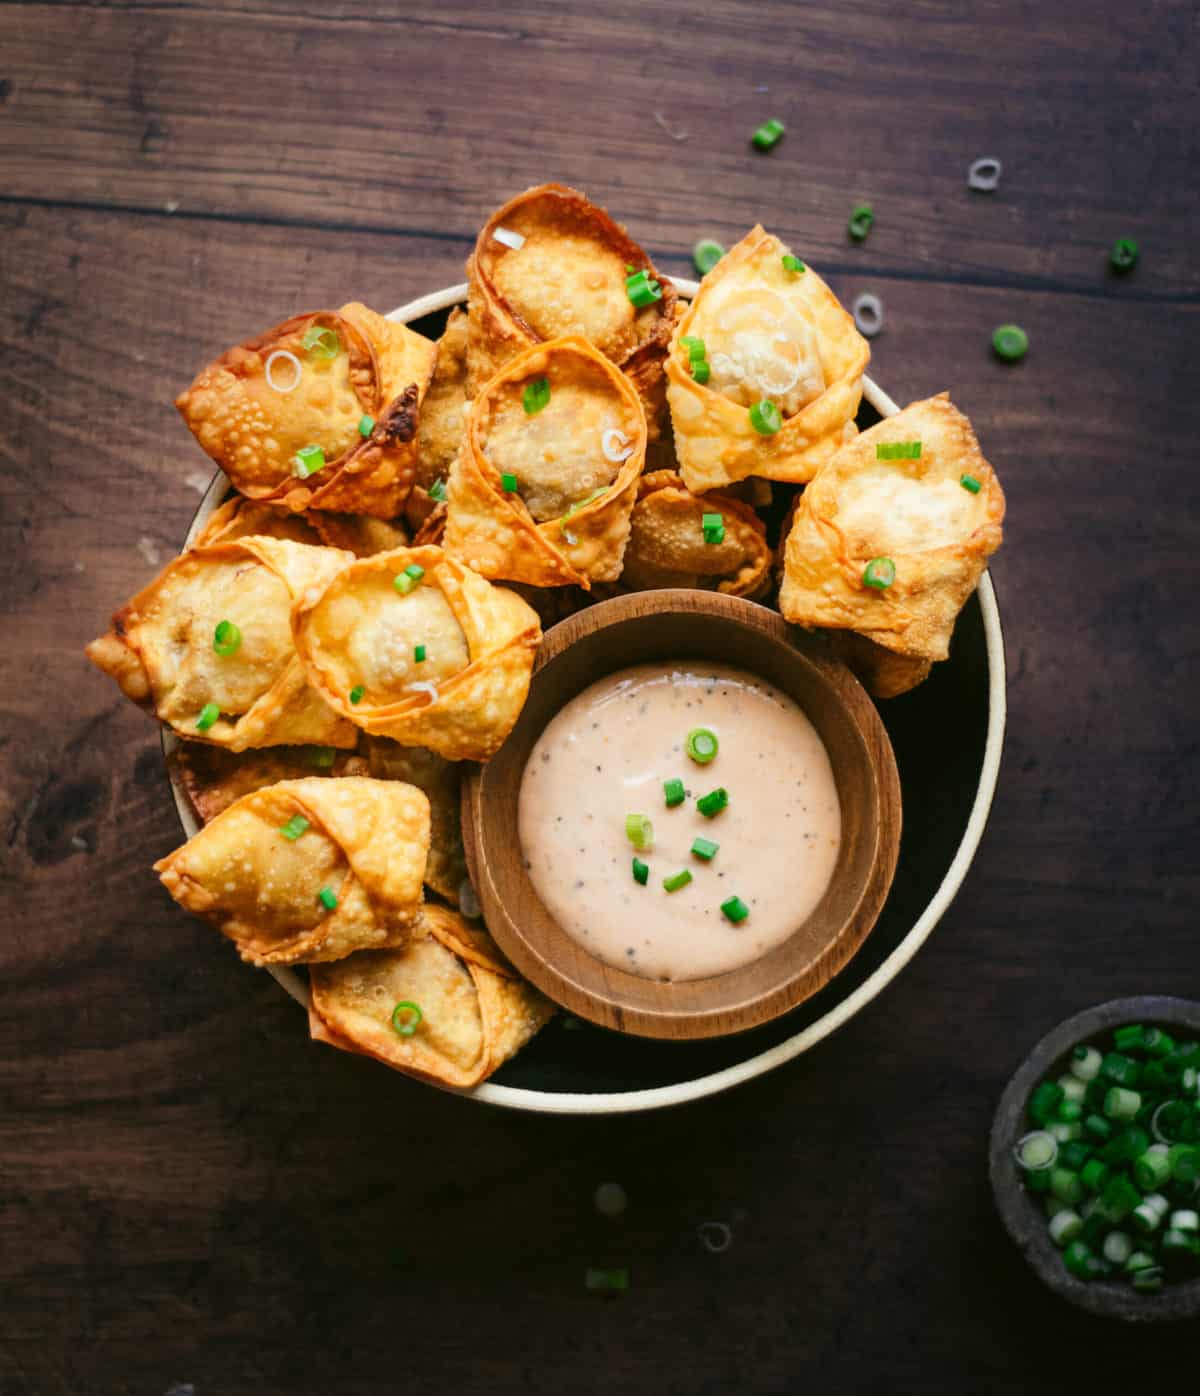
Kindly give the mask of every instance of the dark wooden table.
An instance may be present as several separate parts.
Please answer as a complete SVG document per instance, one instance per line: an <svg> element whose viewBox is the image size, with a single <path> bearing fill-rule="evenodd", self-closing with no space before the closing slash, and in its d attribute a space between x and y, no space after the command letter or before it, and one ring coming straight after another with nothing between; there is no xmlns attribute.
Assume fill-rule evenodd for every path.
<svg viewBox="0 0 1200 1396"><path fill-rule="evenodd" d="M1124 993L1200 991L1196 906L1200 263L1196 256L1197 28L1189 3L635 4L307 4L300 0L5 5L0 11L0 485L3 577L0 824L6 916L0 940L0 1390L7 1396L315 1393L516 1392L1123 1392L1194 1379L1196 1332L1124 1332L1066 1310L1034 1283L994 1217L985 1171L986 1130L1001 1086L1033 1040L1077 1008ZM177 549L210 468L174 414L172 396L213 353L292 311L356 296L383 310L459 277L476 226L501 197L547 177L577 183L631 225L666 270L684 274L697 235L734 241L755 218L790 237L845 297L874 289L888 311L871 370L901 402L948 387L974 420L1010 498L1006 546L994 569L1008 643L1010 723L1000 787L983 848L960 896L923 953L872 1007L810 1055L736 1093L664 1114L594 1121L516 1116L449 1098L308 1042L294 1005L165 897L148 866L179 840L154 730L80 655L111 611ZM583 1294L585 1265L629 1263L634 1291L613 1304ZM1008 320L1029 329L1029 358L1010 369L989 354L991 328ZM590 1194L606 1178L624 1184L632 1202L622 1222L596 1217ZM984 153L1005 162L998 193L969 194L965 168ZM788 122L786 141L767 159L750 152L747 135L768 114ZM1143 245L1132 277L1109 275L1107 248L1121 234ZM878 219L865 246L847 242L846 213L865 198ZM709 1256L694 1231L707 1218L733 1225L732 1249Z"/></svg>

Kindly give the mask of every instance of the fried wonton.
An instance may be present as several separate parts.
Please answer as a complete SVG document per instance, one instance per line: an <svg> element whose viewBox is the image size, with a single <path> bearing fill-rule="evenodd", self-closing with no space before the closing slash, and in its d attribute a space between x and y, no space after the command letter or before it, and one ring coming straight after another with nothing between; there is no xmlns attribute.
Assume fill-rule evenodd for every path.
<svg viewBox="0 0 1200 1396"><path fill-rule="evenodd" d="M758 597L771 586L771 557L763 523L749 505L722 491L694 496L675 472L661 471L641 477L620 584L631 591L673 587L715 589L732 595ZM715 541L707 541L703 520L719 514L721 527L710 531Z"/></svg>
<svg viewBox="0 0 1200 1396"><path fill-rule="evenodd" d="M251 537L189 551L169 564L159 577L114 615L111 631L85 648L89 658L116 681L125 694L184 737L241 751L248 748L309 743L348 748L358 741L354 726L336 713L308 683L295 649L290 619L293 606L302 597L316 598L333 575L355 559L349 552L266 537Z"/></svg>
<svg viewBox="0 0 1200 1396"><path fill-rule="evenodd" d="M464 446L451 472L444 548L484 576L552 586L615 580L619 576L646 445L645 417L631 383L582 337L572 335L537 346L509 362L473 399Z"/></svg>
<svg viewBox="0 0 1200 1396"><path fill-rule="evenodd" d="M406 517L413 530L420 529L439 501L428 493L441 481L444 485L465 433L468 405L466 387L467 315L457 307L451 311L444 331L437 343L437 362L431 383L422 406L418 424L416 470L413 489L406 506Z"/></svg>
<svg viewBox="0 0 1200 1396"><path fill-rule="evenodd" d="M793 273L782 262L789 249L778 239L757 226L708 272L672 339L667 365L668 397L681 472L690 490L703 491L752 475L798 483L807 482L853 432L870 348L825 282L809 267ZM778 414L779 428L772 433L758 430L751 417L765 401ZM703 383L693 375L693 340L701 341L708 375Z"/></svg>
<svg viewBox="0 0 1200 1396"><path fill-rule="evenodd" d="M643 402L651 437L656 436L663 403L663 363L677 315L677 297L672 283L657 272L644 250L603 210L574 189L548 183L519 194L494 213L483 228L467 265L469 290L468 392L473 396L510 359L530 347L566 335L582 335L633 381ZM661 288L661 298L638 308L626 290L630 267Z"/></svg>
<svg viewBox="0 0 1200 1396"><path fill-rule="evenodd" d="M165 887L180 905L208 920L236 944L243 959L258 965L337 960L356 950L403 946L415 933L430 835L429 802L421 791L407 784L357 777L284 781L241 797L184 845L154 865Z"/></svg>
<svg viewBox="0 0 1200 1396"><path fill-rule="evenodd" d="M280 506L253 502L235 494L223 502L213 513L193 543L192 548L202 548L247 537L268 537L319 546L325 541L309 516L293 513Z"/></svg>
<svg viewBox="0 0 1200 1396"><path fill-rule="evenodd" d="M828 631L833 654L844 662L873 696L884 699L898 696L920 685L930 674L933 661L892 652L851 630Z"/></svg>
<svg viewBox="0 0 1200 1396"><path fill-rule="evenodd" d="M818 473L801 497L785 547L780 607L787 620L807 626L854 631L884 649L920 662L946 659L957 614L977 584L988 557L1000 547L1005 501L994 471L982 455L968 419L943 395L913 404L847 443ZM895 673L878 678L878 687L900 692ZM867 582L867 567L873 562L874 586Z"/></svg>
<svg viewBox="0 0 1200 1396"><path fill-rule="evenodd" d="M182 741L168 758L200 823L205 825L243 796L285 780L314 777L377 774L369 771L367 760L355 752L319 745L254 749L238 753L192 741Z"/></svg>
<svg viewBox="0 0 1200 1396"><path fill-rule="evenodd" d="M311 684L333 708L372 735L389 737L405 745L427 747L452 760L486 760L504 741L523 707L541 631L535 613L511 591L496 587L436 547L397 550L359 561L340 572L324 593L303 603L293 615L294 636Z"/></svg>
<svg viewBox="0 0 1200 1396"><path fill-rule="evenodd" d="M418 1079L459 1089L476 1087L525 1045L555 1013L554 1005L515 973L487 935L470 927L459 914L434 904L422 908L418 936L400 950L365 952L335 964L314 965L310 970L310 1031L313 1039L373 1058ZM392 1017L403 1004L398 1020L400 1032Z"/></svg>
<svg viewBox="0 0 1200 1396"><path fill-rule="evenodd" d="M409 540L401 524L367 516L310 511L306 514L295 514L280 506L257 503L235 495L218 507L192 546L198 548L251 536L280 538L317 546L324 544L346 550L360 557L404 545Z"/></svg>
<svg viewBox="0 0 1200 1396"><path fill-rule="evenodd" d="M300 314L232 349L205 368L175 402L194 436L240 493L254 500L278 502L296 513L311 508L392 518L400 513L414 477L418 411L433 369L436 346L415 332L353 301L336 310Z"/></svg>
<svg viewBox="0 0 1200 1396"><path fill-rule="evenodd" d="M459 762L449 761L429 749L401 745L388 739L366 736L364 740L366 760L370 775L378 779L400 780L416 786L425 793L430 802L431 818L430 848L425 873L425 884L457 907L462 885L467 876L460 815L461 768Z"/></svg>

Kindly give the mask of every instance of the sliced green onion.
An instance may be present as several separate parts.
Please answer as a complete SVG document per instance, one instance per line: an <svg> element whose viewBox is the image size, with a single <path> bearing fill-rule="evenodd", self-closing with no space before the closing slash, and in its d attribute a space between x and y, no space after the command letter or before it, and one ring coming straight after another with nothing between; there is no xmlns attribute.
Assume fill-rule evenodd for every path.
<svg viewBox="0 0 1200 1396"><path fill-rule="evenodd" d="M651 847L653 842L653 827L650 819L641 814L628 814L625 820L625 831L627 840L640 850L645 850Z"/></svg>
<svg viewBox="0 0 1200 1396"><path fill-rule="evenodd" d="M981 482L974 476L970 474L963 474L960 478L960 485L973 494L978 494L981 489Z"/></svg>
<svg viewBox="0 0 1200 1396"><path fill-rule="evenodd" d="M1102 1149L1101 1156L1109 1164L1121 1164L1130 1162L1144 1152L1149 1146L1151 1141L1149 1135L1137 1125L1127 1125Z"/></svg>
<svg viewBox="0 0 1200 1396"><path fill-rule="evenodd" d="M336 357L340 348L339 338L334 330L312 324L305 332L302 338L302 345L305 350L312 354L314 358L330 360Z"/></svg>
<svg viewBox="0 0 1200 1396"><path fill-rule="evenodd" d="M1027 333L1019 326L1012 324L999 326L992 334L992 347L997 356L1005 361L1014 362L1023 358L1028 349L1029 341Z"/></svg>
<svg viewBox="0 0 1200 1396"><path fill-rule="evenodd" d="M236 624L228 620L221 620L214 629L213 649L220 657L230 657L236 653L242 644L242 632Z"/></svg>
<svg viewBox="0 0 1200 1396"><path fill-rule="evenodd" d="M688 353L689 359L693 362L706 359L706 347L703 339L697 336L681 336L680 344Z"/></svg>
<svg viewBox="0 0 1200 1396"><path fill-rule="evenodd" d="M393 585L396 591L402 595L407 595L420 584L425 574L425 568L418 564L410 564L398 575L393 578Z"/></svg>
<svg viewBox="0 0 1200 1396"><path fill-rule="evenodd" d="M707 818L712 818L726 808L729 802L728 791L723 787L719 787L697 800L697 810Z"/></svg>
<svg viewBox="0 0 1200 1396"><path fill-rule="evenodd" d="M725 538L725 529L723 515L716 513L703 513L702 518L702 531L704 540L706 544L714 545L722 543Z"/></svg>
<svg viewBox="0 0 1200 1396"><path fill-rule="evenodd" d="M1135 265L1138 258L1139 251L1137 242L1129 238L1119 238L1114 242L1110 254L1110 263L1114 270L1121 272L1129 271Z"/></svg>
<svg viewBox="0 0 1200 1396"><path fill-rule="evenodd" d="M1136 1061L1120 1052L1110 1052L1103 1058L1101 1072L1103 1076L1114 1083L1131 1089L1137 1086L1140 1076L1140 1067Z"/></svg>
<svg viewBox="0 0 1200 1396"><path fill-rule="evenodd" d="M365 693L365 688L361 685L357 685L351 689L349 696L349 700L352 705L359 704Z"/></svg>
<svg viewBox="0 0 1200 1396"><path fill-rule="evenodd" d="M663 887L668 893L672 893L689 884L692 880L692 873L688 869L683 869L663 879Z"/></svg>
<svg viewBox="0 0 1200 1396"><path fill-rule="evenodd" d="M1090 1145L1081 1138L1075 1138L1064 1142L1060 1151L1059 1162L1062 1167L1076 1173L1081 1170L1084 1163L1090 1158L1092 1151Z"/></svg>
<svg viewBox="0 0 1200 1396"><path fill-rule="evenodd" d="M1112 1137L1113 1129L1112 1123L1104 1117L1092 1112L1085 1117L1083 1124L1085 1134L1089 1135L1099 1143L1104 1143Z"/></svg>
<svg viewBox="0 0 1200 1396"><path fill-rule="evenodd" d="M1112 1231L1105 1237L1102 1248L1103 1254L1106 1260L1115 1265L1125 1265L1133 1253L1133 1240L1127 1233L1119 1231Z"/></svg>
<svg viewBox="0 0 1200 1396"><path fill-rule="evenodd" d="M752 144L761 151L767 151L773 148L785 133L786 129L783 123L777 119L773 118L762 123L754 132L751 138Z"/></svg>
<svg viewBox="0 0 1200 1396"><path fill-rule="evenodd" d="M1184 1143L1170 1146L1168 1153L1172 1178L1179 1184L1194 1184L1200 1177L1200 1147Z"/></svg>
<svg viewBox="0 0 1200 1396"><path fill-rule="evenodd" d="M1200 1214L1195 1209L1189 1208L1187 1209L1178 1209L1172 1212L1169 1219L1169 1226L1173 1229L1186 1232L1195 1233L1200 1232Z"/></svg>
<svg viewBox="0 0 1200 1396"><path fill-rule="evenodd" d="M741 898L735 895L721 903L720 908L728 920L735 924L742 922L749 916L749 908Z"/></svg>
<svg viewBox="0 0 1200 1396"><path fill-rule="evenodd" d="M280 834L290 841L296 841L310 826L310 821L302 815L293 814L279 830Z"/></svg>
<svg viewBox="0 0 1200 1396"><path fill-rule="evenodd" d="M1113 1222L1119 1222L1131 1213L1133 1209L1141 1203L1143 1197L1124 1172L1111 1176L1104 1186L1101 1193L1101 1206L1106 1217Z"/></svg>
<svg viewBox="0 0 1200 1396"><path fill-rule="evenodd" d="M338 900L336 895L329 886L322 887L318 895L319 900L326 909L331 911L336 909L338 904Z"/></svg>
<svg viewBox="0 0 1200 1396"><path fill-rule="evenodd" d="M1047 1126L1050 1133L1061 1143L1065 1143L1082 1138L1083 1132L1081 1122L1064 1122L1056 1120Z"/></svg>
<svg viewBox="0 0 1200 1396"><path fill-rule="evenodd" d="M1082 1120L1085 1112L1085 1107L1080 1101L1066 1098L1059 1105L1056 1110L1056 1118L1060 1121L1070 1123Z"/></svg>
<svg viewBox="0 0 1200 1396"><path fill-rule="evenodd" d="M1138 1049L1143 1045L1145 1029L1141 1024L1132 1023L1119 1026L1114 1032L1114 1044L1118 1052L1125 1052Z"/></svg>
<svg viewBox="0 0 1200 1396"><path fill-rule="evenodd" d="M419 1005L412 1001L400 1001L395 1005L391 1017L392 1026L399 1035L406 1037L412 1036L423 1019L423 1013Z"/></svg>
<svg viewBox="0 0 1200 1396"><path fill-rule="evenodd" d="M1065 1074L1057 1078L1057 1083L1063 1092L1065 1099L1080 1103L1084 1102L1086 1094L1086 1083L1072 1074Z"/></svg>
<svg viewBox="0 0 1200 1396"><path fill-rule="evenodd" d="M701 360L691 360L690 369L695 382L703 386L709 381L711 374L711 367L706 358Z"/></svg>
<svg viewBox="0 0 1200 1396"><path fill-rule="evenodd" d="M1057 1142L1047 1131L1039 1130L1028 1133L1017 1143L1015 1151L1018 1164L1025 1171L1038 1171L1052 1167L1057 1160L1059 1150Z"/></svg>
<svg viewBox="0 0 1200 1396"><path fill-rule="evenodd" d="M725 247L715 240L705 238L697 241L693 248L692 253L693 262L698 273L703 276L712 270L725 254Z"/></svg>
<svg viewBox="0 0 1200 1396"><path fill-rule="evenodd" d="M648 881L649 869L649 865L635 856L632 860L632 874L635 881L641 885L646 885Z"/></svg>
<svg viewBox="0 0 1200 1396"><path fill-rule="evenodd" d="M311 444L298 449L293 458L293 472L298 478L305 479L325 466L326 462L323 450L319 445Z"/></svg>
<svg viewBox="0 0 1200 1396"><path fill-rule="evenodd" d="M560 531L566 533L566 524L578 513L597 499L608 492L609 487L603 486L591 491L585 498L570 505L559 521Z"/></svg>
<svg viewBox="0 0 1200 1396"><path fill-rule="evenodd" d="M889 587L896 581L896 568L894 563L890 558L878 557L871 560L864 569L863 578L864 585L876 589L883 590Z"/></svg>
<svg viewBox="0 0 1200 1396"><path fill-rule="evenodd" d="M684 802L686 795L684 783L680 778L673 778L664 782L664 794L666 807L674 807Z"/></svg>
<svg viewBox="0 0 1200 1396"><path fill-rule="evenodd" d="M584 1283L587 1292L617 1294L629 1290L629 1269L622 1267L606 1269L589 1267L585 1270Z"/></svg>
<svg viewBox="0 0 1200 1396"><path fill-rule="evenodd" d="M438 478L429 488L428 493L431 498L438 502L445 502L447 495L446 483L444 479Z"/></svg>
<svg viewBox="0 0 1200 1396"><path fill-rule="evenodd" d="M330 746L318 746L314 745L307 748L308 763L316 769L330 769L334 764L336 757L336 749Z"/></svg>
<svg viewBox="0 0 1200 1396"><path fill-rule="evenodd" d="M1144 1199L1130 1214L1134 1226L1144 1235L1150 1235L1159 1228L1162 1220L1162 1212L1148 1199Z"/></svg>
<svg viewBox="0 0 1200 1396"><path fill-rule="evenodd" d="M1086 1190L1092 1193L1099 1193L1107 1181L1110 1169L1099 1158L1090 1158L1085 1162L1080 1170L1080 1178Z"/></svg>
<svg viewBox="0 0 1200 1396"><path fill-rule="evenodd" d="M626 278L626 290L628 298L634 306L640 308L655 303L663 297L660 282L649 277L644 269Z"/></svg>
<svg viewBox="0 0 1200 1396"><path fill-rule="evenodd" d="M791 253L783 254L781 259L784 270L793 275L797 275L805 272L806 268L805 263Z"/></svg>
<svg viewBox="0 0 1200 1396"><path fill-rule="evenodd" d="M891 441L889 442L880 442L876 444L876 459L881 460L920 459L922 452L922 441Z"/></svg>
<svg viewBox="0 0 1200 1396"><path fill-rule="evenodd" d="M1050 1237L1061 1249L1074 1241L1083 1232L1083 1221L1077 1212L1069 1208L1057 1212L1050 1221L1049 1226Z"/></svg>
<svg viewBox="0 0 1200 1396"><path fill-rule="evenodd" d="M1043 1125L1047 1124L1053 1117L1058 1104L1063 1098L1062 1088L1053 1082L1044 1081L1034 1090L1030 1098L1028 1109L1030 1117L1036 1122Z"/></svg>
<svg viewBox="0 0 1200 1396"><path fill-rule="evenodd" d="M763 399L753 404L749 409L749 415L751 424L755 431L762 435L772 435L781 430L783 424L780 410L776 404L768 399Z"/></svg>
<svg viewBox="0 0 1200 1396"><path fill-rule="evenodd" d="M687 734L685 748L689 757L699 764L709 764L715 757L719 748L718 738L709 728L694 728Z"/></svg>
<svg viewBox="0 0 1200 1396"><path fill-rule="evenodd" d="M873 226L873 211L870 205L863 204L857 206L853 209L848 222L848 233L853 240L861 242L866 239Z"/></svg>
<svg viewBox="0 0 1200 1396"><path fill-rule="evenodd" d="M1064 1263L1069 1271L1079 1278L1090 1279L1094 1275L1095 1258L1089 1246L1081 1240L1077 1239L1068 1244L1064 1252Z"/></svg>
<svg viewBox="0 0 1200 1396"><path fill-rule="evenodd" d="M1166 1145L1154 1145L1133 1162L1132 1169L1135 1183L1145 1192L1153 1192L1164 1184L1171 1177L1171 1165Z"/></svg>
<svg viewBox="0 0 1200 1396"><path fill-rule="evenodd" d="M502 490L506 493L516 493L519 487L516 475L511 473L506 472L501 474L501 484Z"/></svg>
<svg viewBox="0 0 1200 1396"><path fill-rule="evenodd" d="M375 425L375 421L374 417L368 414L364 414L360 418L358 425L358 431L360 435L365 438L369 437L374 429Z"/></svg>
<svg viewBox="0 0 1200 1396"><path fill-rule="evenodd" d="M1142 1096L1136 1091L1113 1086L1106 1094L1104 1104L1104 1114L1112 1119L1131 1121L1137 1114L1142 1104Z"/></svg>
<svg viewBox="0 0 1200 1396"><path fill-rule="evenodd" d="M1051 1169L1050 1180L1050 1192L1061 1201L1072 1204L1082 1201L1084 1194L1083 1184L1077 1172L1056 1165Z"/></svg>
<svg viewBox="0 0 1200 1396"><path fill-rule="evenodd" d="M198 731L207 731L213 726L220 716L220 708L215 702L209 702L204 705L195 721L195 726Z"/></svg>
<svg viewBox="0 0 1200 1396"><path fill-rule="evenodd" d="M694 855L704 861L711 861L719 849L719 844L715 842L702 837L698 837L693 840L691 851Z"/></svg>
<svg viewBox="0 0 1200 1396"><path fill-rule="evenodd" d="M551 390L548 378L543 376L533 380L524 387L522 398L524 410L528 415L534 415L540 412L549 404L551 397Z"/></svg>
<svg viewBox="0 0 1200 1396"><path fill-rule="evenodd" d="M414 662L420 663L425 661L427 653L427 647L423 644L419 644L414 647Z"/></svg>

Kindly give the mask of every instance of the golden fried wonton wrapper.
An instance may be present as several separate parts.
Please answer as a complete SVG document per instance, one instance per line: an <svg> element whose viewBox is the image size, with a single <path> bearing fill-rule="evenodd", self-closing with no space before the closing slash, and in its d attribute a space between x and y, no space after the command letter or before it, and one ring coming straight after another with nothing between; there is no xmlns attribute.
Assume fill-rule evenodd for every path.
<svg viewBox="0 0 1200 1396"><path fill-rule="evenodd" d="M183 740L167 759L177 774L195 814L201 824L206 824L243 796L286 780L316 777L377 774L369 770L367 759L354 752L319 745L252 749L238 753L201 743Z"/></svg>
<svg viewBox="0 0 1200 1396"><path fill-rule="evenodd" d="M460 815L461 769L459 762L449 761L429 749L401 745L388 739L366 736L364 740L366 760L370 775L378 779L400 780L416 786L425 793L430 802L431 820L430 848L425 873L425 884L455 906L459 904L461 888L467 874Z"/></svg>
<svg viewBox="0 0 1200 1396"><path fill-rule="evenodd" d="M339 310L303 313L232 349L204 369L175 403L202 447L226 473L236 489L250 499L280 502L295 513L311 508L392 518L400 513L414 476L418 410L433 370L436 346L415 332L352 301ZM321 448L325 464L306 476L296 453L311 445ZM324 341L306 348L304 340L325 331ZM365 437L359 430L364 418L374 419Z"/></svg>
<svg viewBox="0 0 1200 1396"><path fill-rule="evenodd" d="M403 745L428 747L451 760L486 760L504 741L523 707L541 631L535 613L511 591L494 586L434 546L399 550L360 560L337 575L328 589L299 606L292 617L295 641L312 685L332 707L372 735L389 737ZM394 583L412 566L420 580L402 594Z"/></svg>
<svg viewBox="0 0 1200 1396"><path fill-rule="evenodd" d="M471 929L459 914L434 904L424 905L418 929L425 932L400 950L360 953L335 965L314 965L310 970L310 1032L314 1040L369 1056L418 1079L463 1090L478 1085L523 1047L556 1012L553 1004L518 976L485 933ZM400 1035L392 1024L392 1014L399 1003L417 1004L422 1016L411 1036Z"/></svg>
<svg viewBox="0 0 1200 1396"><path fill-rule="evenodd" d="M749 505L722 491L696 496L686 489L680 476L669 470L641 476L620 585L631 590L677 587L714 589L736 596L758 597L770 586L772 557L763 523ZM722 516L725 534L721 543L707 543L704 538L703 516L716 513Z"/></svg>
<svg viewBox="0 0 1200 1396"><path fill-rule="evenodd" d="M938 661L948 657L950 638L960 608L975 588L989 556L1000 546L1005 502L996 474L982 455L969 422L944 394L909 406L849 442L820 471L801 497L784 550L785 568L779 603L786 620L807 626L852 630L883 648L917 660ZM873 558L888 558L895 564L896 580L883 591L864 584L864 568ZM921 443L919 459L878 459L877 448L881 443ZM895 674L879 678L879 684L897 691ZM976 494L960 483L965 475L980 483Z"/></svg>
<svg viewBox="0 0 1200 1396"><path fill-rule="evenodd" d="M807 482L853 432L870 348L825 282L810 267L799 273L788 272L781 261L788 247L757 226L704 276L698 292L673 336L667 364L668 398L681 472L690 490L703 491L752 475L792 482ZM782 428L772 435L761 435L752 424L749 408L767 398L781 411ZM705 385L695 382L684 337L702 338L711 375Z"/></svg>
<svg viewBox="0 0 1200 1396"><path fill-rule="evenodd" d="M650 437L657 435L663 400L663 362L677 314L677 295L671 282L658 274L644 250L602 209L575 190L555 183L527 189L496 211L482 229L467 266L469 285L468 391L473 397L501 366L528 347L566 335L582 335L633 381L644 404ZM627 265L644 271L662 287L661 299L640 309L632 304L626 289ZM502 238L522 241L515 249Z"/></svg>
<svg viewBox="0 0 1200 1396"><path fill-rule="evenodd" d="M85 648L89 658L118 683L124 693L182 736L239 751L252 747L307 744L353 747L358 737L352 724L337 715L309 685L294 646L290 617L293 606L301 597L318 595L332 576L354 560L350 552L265 537L251 537L185 552L114 616L111 631ZM217 654L214 631L225 620L241 630L241 641L233 654ZM202 712L214 703L220 715L211 725L200 726Z"/></svg>
<svg viewBox="0 0 1200 1396"><path fill-rule="evenodd" d="M312 511L306 514L294 514L280 506L254 502L235 495L218 507L192 546L199 548L252 536L279 538L319 546L323 544L344 549L360 557L404 545L408 540L406 531L399 523L366 516Z"/></svg>
<svg viewBox="0 0 1200 1396"><path fill-rule="evenodd" d="M422 792L407 784L356 777L284 781L240 798L185 844L154 865L165 887L180 905L208 920L236 944L243 959L259 965L340 959L356 950L401 946L416 932L430 832L429 803Z"/></svg>
<svg viewBox="0 0 1200 1396"><path fill-rule="evenodd" d="M619 576L646 445L645 417L629 381L584 339L570 335L538 346L510 361L474 398L463 447L450 475L444 548L484 576L547 586L612 581ZM544 382L549 384L549 401L537 411L526 411L525 394Z"/></svg>
<svg viewBox="0 0 1200 1396"><path fill-rule="evenodd" d="M928 677L932 667L932 661L895 653L852 631L841 630L828 632L832 653L849 667L873 696L884 699L898 696L920 685Z"/></svg>

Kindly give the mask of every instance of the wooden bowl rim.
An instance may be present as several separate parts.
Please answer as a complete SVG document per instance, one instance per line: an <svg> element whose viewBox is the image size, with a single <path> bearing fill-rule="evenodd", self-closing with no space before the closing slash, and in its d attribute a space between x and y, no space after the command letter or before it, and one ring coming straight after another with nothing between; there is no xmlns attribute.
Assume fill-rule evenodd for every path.
<svg viewBox="0 0 1200 1396"><path fill-rule="evenodd" d="M779 613L744 598L695 589L666 589L621 595L593 605L562 620L546 631L535 662L532 685L546 668L578 646L591 644L612 628L640 622L666 628L674 617L694 614L740 628L786 656L798 658L856 733L858 754L865 757L875 798L876 839L872 858L850 909L807 966L747 991L735 1006L722 1000L707 1007L683 1008L679 998L692 996L699 984L716 999L735 977L741 983L753 978L754 965L714 979L654 986L655 1005L635 1005L609 979L606 991L589 989L563 970L507 909L485 864L498 833L483 804L487 767L468 765L462 783L462 829L468 867L493 937L526 978L569 1011L600 1026L634 1036L680 1042L725 1037L763 1025L793 1009L830 983L857 953L876 924L892 882L901 842L902 808L899 776L890 739L874 704L846 665L825 653L821 641L789 625ZM604 963L580 946L578 952L604 979ZM667 647L662 662L674 660ZM587 676L585 687L601 674ZM837 966L824 978L831 960Z"/></svg>
<svg viewBox="0 0 1200 1396"><path fill-rule="evenodd" d="M1132 1323L1168 1322L1200 1316L1200 1278L1166 1286L1159 1294L1144 1296L1126 1286L1104 1281L1087 1282L1072 1276L1063 1265L1060 1251L1050 1239L1045 1217L1034 1196L1021 1185L1013 1155L1017 1141L1026 1131L1025 1106L1033 1087L1072 1047L1127 1022L1176 1024L1200 1033L1200 1002L1178 997L1145 995L1112 1000L1084 1010L1058 1024L1034 1046L1003 1090L994 1118L989 1143L989 1174L995 1203L1006 1230L1039 1280L1064 1300L1091 1313Z"/></svg>
<svg viewBox="0 0 1200 1396"><path fill-rule="evenodd" d="M959 844L939 886L911 928L879 966L844 999L789 1038L728 1067L667 1085L627 1091L563 1091L539 1090L487 1082L468 1091L437 1087L483 1103L517 1111L567 1115L596 1115L634 1113L684 1104L729 1090L776 1069L815 1047L869 1004L900 974L928 939L960 889L981 843L998 781L1007 719L1006 665L999 609L989 571L984 571L977 588L988 664L988 717L984 751L971 810ZM460 282L414 299L389 313L386 318L405 323L463 304L467 299L468 283ZM185 547L197 537L231 489L227 477L218 468L199 503L186 536ZM191 838L200 828L174 764L167 762L167 773L184 837ZM306 1013L308 1009L307 980L287 966L268 966L267 971ZM863 396L882 417L896 415L900 406L873 380L864 374ZM693 279L670 278L684 297L694 296L699 286ZM174 734L163 728L159 737L165 757L180 745Z"/></svg>

